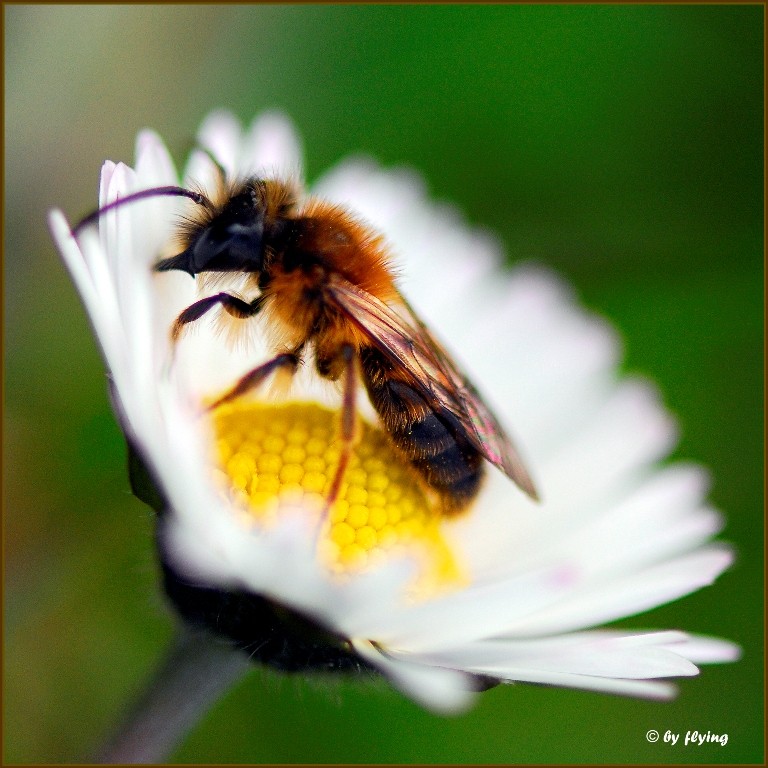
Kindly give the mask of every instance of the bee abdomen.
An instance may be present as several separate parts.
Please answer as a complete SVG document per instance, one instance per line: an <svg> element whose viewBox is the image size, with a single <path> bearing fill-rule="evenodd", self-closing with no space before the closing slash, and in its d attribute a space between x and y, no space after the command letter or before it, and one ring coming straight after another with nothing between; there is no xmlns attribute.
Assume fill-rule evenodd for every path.
<svg viewBox="0 0 768 768"><path fill-rule="evenodd" d="M457 418L438 403L430 403L424 395L405 382L382 375L382 369L369 354L363 358L366 384L371 401L394 443L423 478L428 486L442 497L443 504L450 511L457 511L466 506L477 494L482 479L483 463L482 456L469 442Z"/></svg>
<svg viewBox="0 0 768 768"><path fill-rule="evenodd" d="M402 429L389 431L394 443L407 457L424 478L430 488L438 492L451 507L459 509L467 505L478 492L482 476L482 457L463 437L461 433L452 429L454 418L448 411L441 410L426 413L421 421L415 421Z"/></svg>

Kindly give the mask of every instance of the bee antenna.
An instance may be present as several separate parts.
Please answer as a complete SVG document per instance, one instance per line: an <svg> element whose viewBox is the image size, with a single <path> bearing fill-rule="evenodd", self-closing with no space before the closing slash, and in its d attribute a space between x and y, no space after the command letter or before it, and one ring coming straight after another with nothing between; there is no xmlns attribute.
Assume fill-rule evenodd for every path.
<svg viewBox="0 0 768 768"><path fill-rule="evenodd" d="M165 186L140 191L115 200L92 212L86 216L71 229L72 233L75 237L85 228L96 222L101 216L109 211L125 204L152 197L167 196L187 197L197 204L206 207L210 207L211 203L203 194L180 187L174 186Z"/></svg>

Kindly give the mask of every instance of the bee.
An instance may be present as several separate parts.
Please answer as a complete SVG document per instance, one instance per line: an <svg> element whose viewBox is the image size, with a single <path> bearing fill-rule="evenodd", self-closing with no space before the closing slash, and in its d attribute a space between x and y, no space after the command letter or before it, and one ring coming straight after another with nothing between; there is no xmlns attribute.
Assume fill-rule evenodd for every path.
<svg viewBox="0 0 768 768"><path fill-rule="evenodd" d="M250 300L223 290L197 300L180 313L170 330L175 344L185 328L216 308L244 321L264 313L280 344L273 356L240 378L211 408L233 400L254 389L279 370L294 373L311 349L318 376L341 384L340 459L326 499L326 512L336 499L354 447L357 399L361 383L396 452L413 468L428 492L437 498L442 514L452 515L463 511L479 493L487 461L502 471L535 501L538 497L534 484L513 444L476 389L398 291L383 238L342 207L312 197L302 200L295 185L279 179L249 178L226 185L222 171L218 190L213 196L179 187L162 187L135 193L109 204L82 220L72 232L76 233L115 206L152 196L185 196L196 204L195 214L185 219L178 229L179 253L159 261L154 268L158 272L180 270L194 277L206 273L235 273L245 277L245 289L256 295Z"/></svg>

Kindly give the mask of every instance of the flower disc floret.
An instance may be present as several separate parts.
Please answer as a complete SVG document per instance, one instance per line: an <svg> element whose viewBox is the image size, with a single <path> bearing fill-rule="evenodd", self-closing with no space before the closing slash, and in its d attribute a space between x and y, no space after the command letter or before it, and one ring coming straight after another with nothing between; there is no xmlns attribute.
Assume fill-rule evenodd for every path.
<svg viewBox="0 0 768 768"><path fill-rule="evenodd" d="M441 517L414 474L401 460L381 430L361 421L360 436L356 444L338 496L320 525L317 551L321 561L336 575L348 574L382 562L390 555L417 551L421 567L415 592L422 596L462 583L460 565L441 532ZM221 405L212 415L216 441L215 474L228 499L259 524L274 522L287 502L323 515L338 460L338 413L311 403L265 404L247 400Z"/></svg>

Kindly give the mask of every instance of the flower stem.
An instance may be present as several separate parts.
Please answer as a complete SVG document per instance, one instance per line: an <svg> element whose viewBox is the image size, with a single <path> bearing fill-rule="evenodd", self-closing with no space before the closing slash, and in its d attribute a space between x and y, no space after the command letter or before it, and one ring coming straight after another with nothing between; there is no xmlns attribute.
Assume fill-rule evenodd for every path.
<svg viewBox="0 0 768 768"><path fill-rule="evenodd" d="M207 633L183 627L177 633L175 640L141 696L137 700L120 728L94 758L94 762L114 764L137 763L143 764L163 762L214 702L252 667L247 655Z"/></svg>

